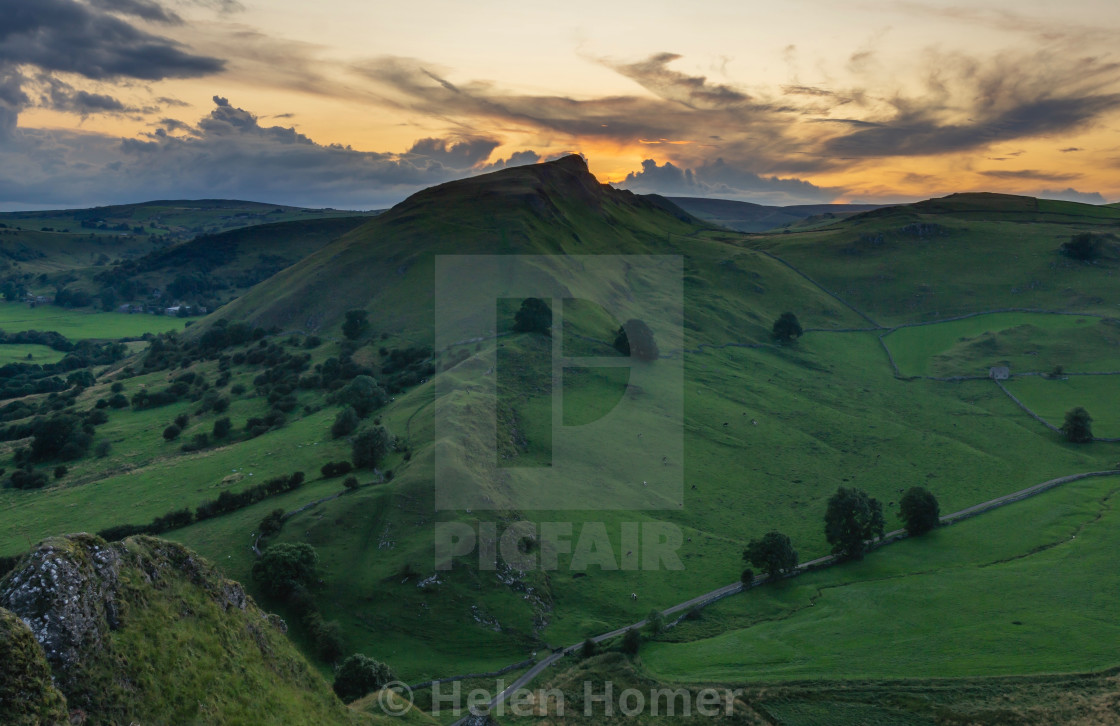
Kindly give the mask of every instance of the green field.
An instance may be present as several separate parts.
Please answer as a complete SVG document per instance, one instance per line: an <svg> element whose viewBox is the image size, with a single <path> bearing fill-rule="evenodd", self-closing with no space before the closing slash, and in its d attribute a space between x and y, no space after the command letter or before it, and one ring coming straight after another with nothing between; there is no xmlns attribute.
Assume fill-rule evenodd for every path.
<svg viewBox="0 0 1120 726"><path fill-rule="evenodd" d="M1043 377L1025 377L1013 379L1006 384L1009 390L1034 411L1055 426L1062 426L1066 412L1077 406L1085 407L1093 418L1092 430L1095 436L1105 438L1120 438L1120 381L1120 376L1072 376L1054 381Z"/></svg>
<svg viewBox="0 0 1120 726"><path fill-rule="evenodd" d="M989 367L1008 364L1013 372L1051 372L1057 365L1074 372L1109 370L1120 360L1120 328L1111 321L1079 316L1023 313L995 313L930 325L900 328L884 336L883 340L890 350L903 376L965 376L986 375Z"/></svg>
<svg viewBox="0 0 1120 726"><path fill-rule="evenodd" d="M694 642L652 644L642 652L648 670L663 679L688 681L946 677L1087 671L1116 665L1115 643L1120 639L1120 605L1108 594L1120 586L1112 556L1120 544L1120 513L1114 508L1120 478L1088 479L868 555L865 560L764 587L714 605L697 625L689 624L668 636L678 641L699 635ZM715 622L730 629L713 637L703 637Z"/></svg>
<svg viewBox="0 0 1120 726"><path fill-rule="evenodd" d="M55 331L72 340L89 339L117 339L129 337L139 337L146 333L158 333L184 329L187 321L181 318L140 314L128 314L67 309L43 304L32 308L22 303L0 303L0 330L7 332L17 332L27 330Z"/></svg>
<svg viewBox="0 0 1120 726"><path fill-rule="evenodd" d="M33 344L1 344L0 349L0 365L11 363L20 363L47 364L57 362L63 358L65 354L43 345Z"/></svg>

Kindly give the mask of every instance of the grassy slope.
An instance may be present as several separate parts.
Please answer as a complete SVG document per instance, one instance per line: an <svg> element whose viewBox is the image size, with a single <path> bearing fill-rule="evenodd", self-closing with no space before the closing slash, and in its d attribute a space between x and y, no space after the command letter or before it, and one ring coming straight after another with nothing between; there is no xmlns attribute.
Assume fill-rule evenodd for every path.
<svg viewBox="0 0 1120 726"><path fill-rule="evenodd" d="M1080 481L1023 502L872 554L862 562L807 575L722 602L704 614L702 623L686 625L669 637L682 640L713 632L713 621L732 626L728 632L687 643L654 643L643 654L652 673L671 680L890 678L998 675L1079 671L1105 668L1116 664L1113 644L1120 635L1114 601L1103 594L1119 585L1110 556L1120 542L1115 506L1120 480L1109 478Z"/></svg>
<svg viewBox="0 0 1120 726"><path fill-rule="evenodd" d="M388 660L406 680L506 665L549 643L568 642L641 617L652 607L667 605L738 578L744 542L775 526L791 534L805 558L827 551L819 525L826 499L839 484L854 483L889 503L903 487L923 483L935 491L948 511L1054 476L1112 465L1115 447L1069 447L1028 419L988 381L956 385L895 381L874 333L809 333L795 347L712 350L685 356L684 506L674 512L502 512L539 521L603 522L617 544L620 522L666 520L684 527L684 572L600 572L575 580L567 571L528 574L522 583L540 594L536 601L466 562L430 590L417 585L432 572L432 384L402 394L379 415L415 452L407 465L398 455L385 464L398 474L391 484L362 489L298 515L287 523L279 540L312 542L326 567L321 602L325 617L339 619L352 648ZM794 309L807 327L843 328L864 325L857 316L780 264L746 248L744 238L650 211L620 193L601 200L568 171L537 185L519 169L494 190L480 177L458 189L431 189L270 280L219 313L222 317L334 331L344 310L365 302L375 331L430 345L432 252L685 253L685 344L767 341L770 322L783 310ZM5 515L45 532L117 524L122 511L132 520L212 497L223 473L252 463L263 476L299 468L312 473L324 460L344 458L344 443L327 457L321 445L310 458L300 444L323 443L333 409L225 451L161 460L158 431L177 411L170 406L155 415L110 413L122 455L147 463L95 485L71 483L40 493L5 492ZM227 574L246 580L252 560L247 547L256 523L275 506L290 508L337 491L336 483L311 484L295 494L173 533L221 563ZM467 385L483 380L495 346L488 342L449 375ZM615 393L616 383L602 378L574 391L575 412ZM797 251L804 245L800 234L764 242ZM18 529L6 541L7 552L25 545ZM263 403L234 403L239 417ZM443 515L466 520L491 516L459 512ZM485 478L490 469L470 462L474 475ZM902 249L899 265L916 264Z"/></svg>
<svg viewBox="0 0 1120 726"><path fill-rule="evenodd" d="M1116 308L1112 296L1115 261L1089 266L1058 255L1058 248L1073 234L1084 231L1111 231L1120 219L1120 210L1090 205L994 195L970 194L871 212L822 229L766 237L751 241L795 264L827 288L838 293L887 324L942 318L964 313L1007 307L1024 307L1115 314Z"/></svg>

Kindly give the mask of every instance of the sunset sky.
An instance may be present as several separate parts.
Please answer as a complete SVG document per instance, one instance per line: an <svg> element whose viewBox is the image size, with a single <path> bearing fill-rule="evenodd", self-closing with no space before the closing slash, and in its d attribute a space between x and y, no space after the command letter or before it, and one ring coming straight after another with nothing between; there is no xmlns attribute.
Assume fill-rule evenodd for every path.
<svg viewBox="0 0 1120 726"><path fill-rule="evenodd" d="M961 191L989 190L1098 203L1120 201L1120 1L975 0L966 3L833 0L695 1L570 0L566 2L320 0L0 0L0 210L98 205L161 198L237 198L317 207L382 208L434 183L572 152L583 153L600 180L640 192L719 197L771 204L912 200Z"/></svg>

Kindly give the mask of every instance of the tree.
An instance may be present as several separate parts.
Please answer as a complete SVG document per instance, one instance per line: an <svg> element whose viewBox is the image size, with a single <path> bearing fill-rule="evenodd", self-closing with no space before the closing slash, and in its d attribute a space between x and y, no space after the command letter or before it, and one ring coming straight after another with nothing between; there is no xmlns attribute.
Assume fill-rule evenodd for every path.
<svg viewBox="0 0 1120 726"><path fill-rule="evenodd" d="M230 418L226 417L215 420L212 432L215 439L224 439L231 433L232 425Z"/></svg>
<svg viewBox="0 0 1120 726"><path fill-rule="evenodd" d="M333 438L340 438L348 435L354 431L358 426L360 422L360 418L356 410L351 406L347 406L338 413L331 427L331 433Z"/></svg>
<svg viewBox="0 0 1120 726"><path fill-rule="evenodd" d="M345 312L345 320L342 327L342 331L345 337L350 340L355 340L368 330L369 326L367 311L360 309L354 309Z"/></svg>
<svg viewBox="0 0 1120 726"><path fill-rule="evenodd" d="M344 487L348 490L356 490L359 486L359 481L356 476L350 476L343 480Z"/></svg>
<svg viewBox="0 0 1120 726"><path fill-rule="evenodd" d="M285 595L298 585L306 586L315 581L315 573L319 560L317 553L311 545L304 543L293 544L289 543L281 543L268 547L252 568L252 576L268 594L277 597Z"/></svg>
<svg viewBox="0 0 1120 726"><path fill-rule="evenodd" d="M373 468L377 466L390 449L392 442L392 437L385 428L380 426L359 433L352 444L352 458L355 468Z"/></svg>
<svg viewBox="0 0 1120 726"><path fill-rule="evenodd" d="M514 332L531 333L537 333L550 336L553 318L552 311L544 301L538 298L532 297L523 300L519 310L515 315Z"/></svg>
<svg viewBox="0 0 1120 726"><path fill-rule="evenodd" d="M1061 429L1069 442L1076 443L1087 443L1093 441L1093 434L1091 428L1092 418L1084 407L1077 407L1068 411L1065 416L1065 421Z"/></svg>
<svg viewBox="0 0 1120 726"><path fill-rule="evenodd" d="M641 644L641 636L639 631L635 628L631 628L626 631L623 637L621 645L621 649L623 653L633 656L638 654Z"/></svg>
<svg viewBox="0 0 1120 726"><path fill-rule="evenodd" d="M755 574L751 568L746 568L741 572L740 582L746 587L750 587L753 582Z"/></svg>
<svg viewBox="0 0 1120 726"><path fill-rule="evenodd" d="M829 500L825 520L825 532L827 541L831 544L833 553L844 558L861 559L866 550L867 540L883 536L885 525L881 503L864 492L856 488L840 487Z"/></svg>
<svg viewBox="0 0 1120 726"><path fill-rule="evenodd" d="M181 433L181 428L173 423L164 429L163 434L164 438L169 441L176 439Z"/></svg>
<svg viewBox="0 0 1120 726"><path fill-rule="evenodd" d="M662 613L654 608L647 616L647 628L652 635L658 635L664 630L664 618Z"/></svg>
<svg viewBox="0 0 1120 726"><path fill-rule="evenodd" d="M618 329L613 347L625 356L630 356L642 361L653 361L659 357L659 350L654 337L654 333L644 321L637 319L630 319Z"/></svg>
<svg viewBox="0 0 1120 726"><path fill-rule="evenodd" d="M387 396L385 392L375 379L366 375L358 375L339 392L338 398L352 407L360 418L364 418L377 409L383 406L387 400Z"/></svg>
<svg viewBox="0 0 1120 726"><path fill-rule="evenodd" d="M590 658L597 654L598 650L598 645L592 638L587 638L581 646L580 653L582 658Z"/></svg>
<svg viewBox="0 0 1120 726"><path fill-rule="evenodd" d="M790 538L786 535L777 531L771 531L759 539L752 539L743 553L743 560L757 567L773 579L789 573L796 569L798 562L798 552L793 548Z"/></svg>
<svg viewBox="0 0 1120 726"><path fill-rule="evenodd" d="M913 536L918 536L932 530L940 525L939 505L937 500L931 492L923 487L914 486L910 488L904 495L900 502L900 515L909 534Z"/></svg>
<svg viewBox="0 0 1120 726"><path fill-rule="evenodd" d="M88 449L92 441L92 437L85 429L82 421L78 417L68 414L55 414L47 418L37 418L32 422L31 431L33 438L29 453L31 462L39 462L55 459L68 461L80 458Z"/></svg>
<svg viewBox="0 0 1120 726"><path fill-rule="evenodd" d="M1061 249L1062 254L1080 261L1092 261L1099 258L1103 252L1103 240L1101 236L1088 232L1083 232L1072 236L1070 240L1062 244Z"/></svg>
<svg viewBox="0 0 1120 726"><path fill-rule="evenodd" d="M772 329L773 338L781 342L788 342L795 338L799 337L803 334L803 330L795 314L791 312L783 312L774 323Z"/></svg>
<svg viewBox="0 0 1120 726"><path fill-rule="evenodd" d="M396 678L386 664L361 654L353 654L344 660L337 670L333 684L333 690L342 701L349 703L380 689Z"/></svg>
<svg viewBox="0 0 1120 726"><path fill-rule="evenodd" d="M266 538L274 535L282 529L285 517L285 513L283 509L275 509L264 517L258 526L258 533L261 538Z"/></svg>

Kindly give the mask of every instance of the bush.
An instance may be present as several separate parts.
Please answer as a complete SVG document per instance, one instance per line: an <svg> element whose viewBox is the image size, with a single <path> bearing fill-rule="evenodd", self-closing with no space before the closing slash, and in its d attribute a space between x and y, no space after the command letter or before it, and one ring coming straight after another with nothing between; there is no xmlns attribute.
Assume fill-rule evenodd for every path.
<svg viewBox="0 0 1120 726"><path fill-rule="evenodd" d="M53 474L55 479L61 479L67 475L68 471L67 466L59 465L54 469Z"/></svg>
<svg viewBox="0 0 1120 726"><path fill-rule="evenodd" d="M329 462L321 467L321 475L327 479L342 476L350 472L354 468L349 461L341 461L339 462Z"/></svg>
<svg viewBox="0 0 1120 726"><path fill-rule="evenodd" d="M350 310L345 313L345 321L342 327L342 331L345 337L350 340L355 340L368 330L369 326L367 311L359 309Z"/></svg>
<svg viewBox="0 0 1120 726"><path fill-rule="evenodd" d="M360 418L356 410L351 406L346 406L336 417L331 429L332 437L337 439L351 434L358 426L360 422Z"/></svg>
<svg viewBox="0 0 1120 726"><path fill-rule="evenodd" d="M333 690L342 701L349 703L381 688L396 678L385 664L361 654L355 654L348 657L337 670L333 684Z"/></svg>
<svg viewBox="0 0 1120 726"><path fill-rule="evenodd" d="M373 468L377 466L388 452L391 446L392 440L391 436L385 428L380 426L360 433L355 439L352 446L352 457L355 468Z"/></svg>
<svg viewBox="0 0 1120 726"><path fill-rule="evenodd" d="M229 436L232 430L232 421L227 417L215 420L212 432L215 439L223 439Z"/></svg>
<svg viewBox="0 0 1120 726"><path fill-rule="evenodd" d="M743 553L743 560L757 567L773 579L792 572L798 565L798 552L793 548L790 538L786 535L777 531L771 531L759 539L752 539Z"/></svg>
<svg viewBox="0 0 1120 726"><path fill-rule="evenodd" d="M647 617L647 628L652 635L658 635L664 630L664 621L662 613L657 610L651 610Z"/></svg>
<svg viewBox="0 0 1120 726"><path fill-rule="evenodd" d="M356 490L359 486L359 481L356 476L349 476L343 481L344 487L348 490Z"/></svg>
<svg viewBox="0 0 1120 726"><path fill-rule="evenodd" d="M587 638L581 646L580 651L581 657L586 658L592 657L598 653L598 645L592 638Z"/></svg>
<svg viewBox="0 0 1120 726"><path fill-rule="evenodd" d="M753 582L755 574L751 568L747 568L742 571L740 578L740 582L746 587L750 587Z"/></svg>
<svg viewBox="0 0 1120 726"><path fill-rule="evenodd" d="M932 530L940 525L939 505L934 495L923 487L914 486L905 493L900 502L900 516L904 521L906 529L911 536L918 536Z"/></svg>
<svg viewBox="0 0 1120 726"><path fill-rule="evenodd" d="M118 409L128 408L129 404L129 401L123 394L118 392L108 399L108 404L111 408Z"/></svg>
<svg viewBox="0 0 1120 726"><path fill-rule="evenodd" d="M47 484L47 478L44 474L28 469L16 469L12 474L9 480L9 486L13 488L24 490L40 489Z"/></svg>
<svg viewBox="0 0 1120 726"><path fill-rule="evenodd" d="M1070 443L1090 443L1094 438L1091 427L1092 419L1087 410L1082 407L1077 407L1068 411L1065 416L1065 422L1060 429Z"/></svg>
<svg viewBox="0 0 1120 726"><path fill-rule="evenodd" d="M181 433L181 428L177 425L173 423L165 428L162 435L165 440L171 441L179 437Z"/></svg>
<svg viewBox="0 0 1120 726"><path fill-rule="evenodd" d="M110 390L114 393L121 393L124 389L124 384L118 381L113 383Z"/></svg>
<svg viewBox="0 0 1120 726"><path fill-rule="evenodd" d="M313 547L305 543L292 544L282 543L269 546L252 568L252 576L267 594L277 597L285 595L298 585L308 586L315 581L319 558Z"/></svg>
<svg viewBox="0 0 1120 726"><path fill-rule="evenodd" d="M631 628L626 631L623 637L621 645L622 652L628 655L637 655L639 651L641 643L641 637L639 632L636 628Z"/></svg>
<svg viewBox="0 0 1120 726"><path fill-rule="evenodd" d="M97 458L105 458L110 452L112 447L110 442L106 440L100 440L95 447L95 454Z"/></svg>
<svg viewBox="0 0 1120 726"><path fill-rule="evenodd" d="M783 312L774 323L772 327L772 334L775 339L781 342L787 342L802 335L803 330L796 316L790 312Z"/></svg>
<svg viewBox="0 0 1120 726"><path fill-rule="evenodd" d="M176 425L181 429L185 429L189 425L190 419L189 414L183 413L179 413L174 420L175 425Z"/></svg>
<svg viewBox="0 0 1120 726"><path fill-rule="evenodd" d="M550 336L553 319L552 311L544 301L538 298L531 297L523 300L519 309L515 316L514 331L525 333L537 333Z"/></svg>
<svg viewBox="0 0 1120 726"><path fill-rule="evenodd" d="M270 537L278 533L282 529L285 517L285 513L283 509L275 509L263 518L258 527L258 533L261 538L265 538Z"/></svg>

